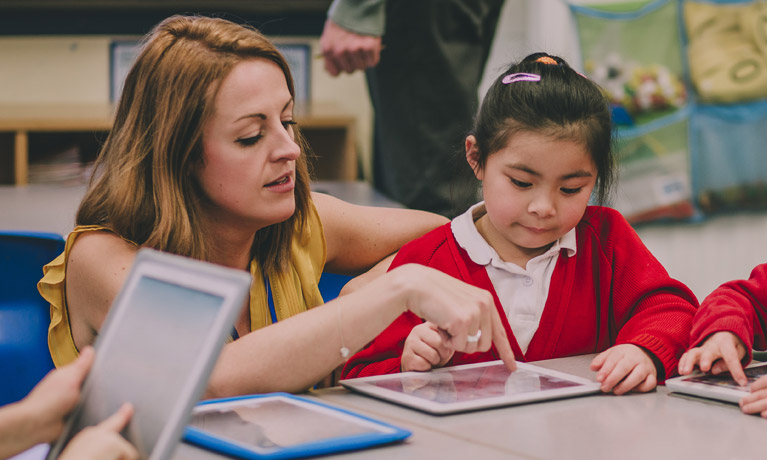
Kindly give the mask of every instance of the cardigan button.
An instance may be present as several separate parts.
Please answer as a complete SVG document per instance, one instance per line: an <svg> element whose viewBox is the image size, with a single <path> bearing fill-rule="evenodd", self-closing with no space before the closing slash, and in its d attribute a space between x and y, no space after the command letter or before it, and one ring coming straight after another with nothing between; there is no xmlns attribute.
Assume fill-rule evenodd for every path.
<svg viewBox="0 0 767 460"><path fill-rule="evenodd" d="M523 280L523 284L526 286L530 286L532 285L534 281L532 277L528 276L525 276Z"/></svg>

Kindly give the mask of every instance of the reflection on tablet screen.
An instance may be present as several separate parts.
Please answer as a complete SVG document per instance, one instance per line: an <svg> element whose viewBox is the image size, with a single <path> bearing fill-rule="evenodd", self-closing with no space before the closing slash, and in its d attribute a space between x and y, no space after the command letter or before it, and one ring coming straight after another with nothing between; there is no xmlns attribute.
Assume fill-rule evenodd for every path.
<svg viewBox="0 0 767 460"><path fill-rule="evenodd" d="M286 399L268 400L255 400L232 407L225 407L205 409L198 406L193 413L191 425L202 430L266 451L332 438L379 432L371 427L323 410L311 408L306 405L297 405Z"/></svg>
<svg viewBox="0 0 767 460"><path fill-rule="evenodd" d="M450 403L459 402L555 389L578 386L577 383L523 369L518 369L511 374L502 363L493 366L464 369L459 371L447 370L443 372L435 372L419 374L400 374L394 375L389 379L384 379L371 382L373 385L393 391L401 392L424 399L440 403Z"/></svg>
<svg viewBox="0 0 767 460"><path fill-rule="evenodd" d="M683 380L690 382L701 383L713 386L725 388L729 388L741 390L746 390L733 380L730 373L725 373L723 374L715 375L709 374L691 377ZM759 378L767 374L767 364L744 369L749 385Z"/></svg>

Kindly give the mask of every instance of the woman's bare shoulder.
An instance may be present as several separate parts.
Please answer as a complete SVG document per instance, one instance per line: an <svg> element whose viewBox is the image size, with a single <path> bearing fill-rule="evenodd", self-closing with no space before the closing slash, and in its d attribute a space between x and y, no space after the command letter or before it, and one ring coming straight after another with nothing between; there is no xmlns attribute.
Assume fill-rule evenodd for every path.
<svg viewBox="0 0 767 460"><path fill-rule="evenodd" d="M78 347L89 344L100 327L114 299L121 288L133 263L138 247L131 243L108 231L93 231L80 235L71 248L67 258L66 275L66 297L73 336Z"/></svg>
<svg viewBox="0 0 767 460"><path fill-rule="evenodd" d="M127 261L131 263L139 247L123 239L110 231L105 230L103 231L93 231L81 234L76 240L69 252L67 263L68 269L74 266L88 266L99 271L103 270L107 267Z"/></svg>

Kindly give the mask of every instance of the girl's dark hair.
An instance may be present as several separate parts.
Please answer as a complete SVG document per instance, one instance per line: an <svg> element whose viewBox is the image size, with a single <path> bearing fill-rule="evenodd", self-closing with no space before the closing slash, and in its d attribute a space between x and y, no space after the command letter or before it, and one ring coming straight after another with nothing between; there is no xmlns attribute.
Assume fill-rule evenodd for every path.
<svg viewBox="0 0 767 460"><path fill-rule="evenodd" d="M612 126L608 102L599 86L574 70L561 58L543 53L535 53L512 65L496 79L488 91L477 114L472 132L477 139L478 155L478 167L483 169L489 156L505 147L516 132L527 131L552 136L557 139L581 142L590 153L597 170L596 200L600 205L606 202L615 177L615 163L611 146ZM519 81L506 84L502 81L504 77L515 73L527 73L539 75L541 81Z"/></svg>

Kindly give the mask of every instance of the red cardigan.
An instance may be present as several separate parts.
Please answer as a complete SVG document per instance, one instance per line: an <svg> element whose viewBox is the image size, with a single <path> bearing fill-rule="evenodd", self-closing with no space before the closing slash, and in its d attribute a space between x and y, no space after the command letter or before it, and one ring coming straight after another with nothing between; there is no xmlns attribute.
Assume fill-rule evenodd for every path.
<svg viewBox="0 0 767 460"><path fill-rule="evenodd" d="M508 323L506 315L484 267L474 263L454 239L449 223L404 246L393 261L391 268L408 263L417 263L438 269L470 284L486 289L491 292L517 360L531 361L600 352L616 344L632 343L648 351L655 358L659 381L675 374L679 358L688 346L692 320L698 306L696 297L684 284L669 277L666 271L644 245L631 227L617 211L601 207L588 207L576 228L577 254L569 258L565 249L560 252L552 276L549 293L537 330L528 347L527 353L523 354ZM399 372L404 343L412 328L423 321L415 315L406 311L375 339L348 361L342 372L343 379ZM455 353L447 366L495 360L498 356L493 346L488 352L471 354Z"/></svg>
<svg viewBox="0 0 767 460"><path fill-rule="evenodd" d="M744 342L749 362L752 356L752 349L767 350L767 264L762 264L754 268L748 280L734 280L723 284L705 298L694 318L693 326L691 334L691 346L698 346L711 334L721 331L729 331L734 333Z"/></svg>

